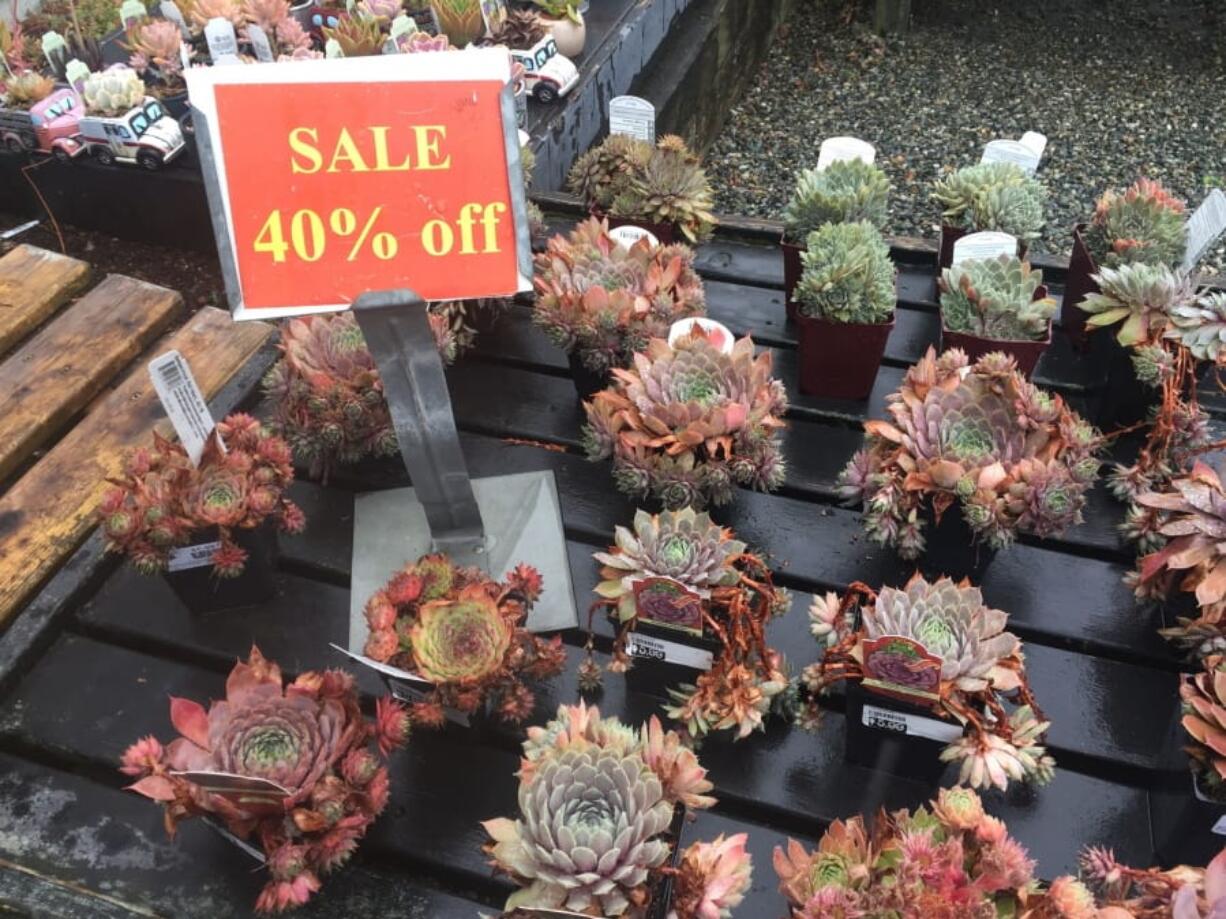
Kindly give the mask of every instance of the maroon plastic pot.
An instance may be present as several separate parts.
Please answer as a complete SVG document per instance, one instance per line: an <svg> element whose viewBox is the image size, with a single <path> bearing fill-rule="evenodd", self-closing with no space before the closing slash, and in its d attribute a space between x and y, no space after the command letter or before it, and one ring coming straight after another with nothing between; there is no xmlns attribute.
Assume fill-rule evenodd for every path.
<svg viewBox="0 0 1226 919"><path fill-rule="evenodd" d="M964 351L972 363L988 353L999 351L1008 354L1014 358L1020 371L1028 378L1032 376L1035 366L1052 341L1052 325L1049 319L1045 337L1040 340L1002 340L982 337L977 335L949 330L942 324L941 349L958 348ZM1047 297L1047 287L1041 284L1036 290L1033 299L1038 300Z"/></svg>
<svg viewBox="0 0 1226 919"><path fill-rule="evenodd" d="M798 305L794 298L794 293L803 272L803 265L801 254L806 248L789 242L785 239L780 241L783 253L784 271L785 306L787 319L793 322L797 321L798 315Z"/></svg>
<svg viewBox="0 0 1226 919"><path fill-rule="evenodd" d="M799 349L799 388L803 394L822 397L857 400L866 399L872 390L887 340L896 323L893 314L889 322L876 324L842 323L807 317L797 314Z"/></svg>
<svg viewBox="0 0 1226 919"><path fill-rule="evenodd" d="M1062 326L1074 347L1083 352L1089 349L1089 340L1086 322L1089 314L1077 307L1088 294L1101 292L1092 276L1099 270L1084 241L1085 224L1078 224L1073 230L1073 244L1066 279L1062 311Z"/></svg>

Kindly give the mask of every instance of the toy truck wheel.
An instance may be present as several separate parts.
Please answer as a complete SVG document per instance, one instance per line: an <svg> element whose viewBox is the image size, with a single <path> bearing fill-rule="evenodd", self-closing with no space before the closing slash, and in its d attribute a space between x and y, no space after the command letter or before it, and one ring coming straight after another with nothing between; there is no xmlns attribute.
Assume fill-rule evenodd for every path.
<svg viewBox="0 0 1226 919"><path fill-rule="evenodd" d="M26 148L21 139L14 135L10 135L5 138L5 149L10 153L17 154L25 152Z"/></svg>
<svg viewBox="0 0 1226 919"><path fill-rule="evenodd" d="M149 171L156 171L160 169L162 165L162 158L156 154L151 152L141 152L137 157L137 161L141 167Z"/></svg>
<svg viewBox="0 0 1226 919"><path fill-rule="evenodd" d="M536 100L544 104L550 104L557 100L558 94L557 90L552 84L541 82L534 89L533 95Z"/></svg>
<svg viewBox="0 0 1226 919"><path fill-rule="evenodd" d="M100 146L94 149L93 154L101 165L109 166L114 164L115 158L113 151L108 147L104 146Z"/></svg>
<svg viewBox="0 0 1226 919"><path fill-rule="evenodd" d="M54 159L61 163L70 163L71 157L67 150L62 147L57 146L52 148L52 155Z"/></svg>

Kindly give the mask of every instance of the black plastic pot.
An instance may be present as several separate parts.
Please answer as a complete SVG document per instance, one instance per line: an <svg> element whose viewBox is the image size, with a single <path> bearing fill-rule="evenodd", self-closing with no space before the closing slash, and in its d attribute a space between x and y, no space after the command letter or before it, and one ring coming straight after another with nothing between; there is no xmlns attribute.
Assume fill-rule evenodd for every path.
<svg viewBox="0 0 1226 919"><path fill-rule="evenodd" d="M934 515L930 508L924 512L929 524L925 530L926 550L919 562L919 567L927 579L932 580L944 575L957 580L968 577L974 585L979 583L997 551L974 540L973 532L965 520L960 504L955 501L943 514L939 524L934 523Z"/></svg>
<svg viewBox="0 0 1226 919"><path fill-rule="evenodd" d="M669 689L684 684L692 684L702 670L666 659L673 646L681 646L682 652L700 655L707 652L713 659L720 652L720 644L716 639L691 634L681 630L640 622L629 637L627 650L631 652L633 666L625 673L628 689L659 698L667 698Z"/></svg>
<svg viewBox="0 0 1226 919"><path fill-rule="evenodd" d="M807 317L797 313L799 353L799 388L802 393L819 397L856 400L866 399L872 390L888 338L895 325L893 316L888 323L873 324L842 323Z"/></svg>
<svg viewBox="0 0 1226 919"><path fill-rule="evenodd" d="M1103 339L1101 345L1092 345L1092 352L1101 348L1107 352L1105 360L1107 366L1106 383L1101 392L1094 421L1101 430L1108 432L1116 428L1129 426L1146 420L1151 408L1159 402L1161 395L1160 388L1146 385L1137 379L1132 360L1132 349L1119 344L1115 337L1115 329L1103 329L1090 337Z"/></svg>
<svg viewBox="0 0 1226 919"><path fill-rule="evenodd" d="M1089 293L1099 293L1099 287L1092 277L1099 270L1084 241L1085 223L1074 226L1072 249L1066 279L1061 313L1063 330L1077 350L1084 351L1089 348L1089 338L1086 323L1089 314L1077 307Z"/></svg>
<svg viewBox="0 0 1226 919"><path fill-rule="evenodd" d="M906 702L871 690L857 681L850 681L846 684L846 736L844 758L849 763L878 771L905 776L910 780L938 785L948 765L939 760L940 750L962 733L957 723L940 718L932 708ZM947 739L937 739L923 734L927 731Z"/></svg>
<svg viewBox="0 0 1226 919"><path fill-rule="evenodd" d="M792 243L784 239L781 243L784 267L785 303L786 314L788 321L796 322L799 314L798 305L794 298L795 290L803 273L803 264L801 253L806 250L804 246Z"/></svg>
<svg viewBox="0 0 1226 919"><path fill-rule="evenodd" d="M1189 775L1150 789L1148 796L1151 828L1155 856L1160 865L1168 868L1178 864L1205 865L1226 845L1226 804L1212 800L1203 793L1194 775Z"/></svg>
<svg viewBox="0 0 1226 919"><path fill-rule="evenodd" d="M595 372L587 368L578 352L571 352L568 356L568 360L572 377L580 402L588 401L598 392L606 388L609 384L609 375Z"/></svg>
<svg viewBox="0 0 1226 919"><path fill-rule="evenodd" d="M258 605L271 599L276 594L276 561L278 553L276 531L271 523L265 523L253 530L233 530L234 541L249 554L242 573L235 578L220 578L214 574L212 566L207 562L208 554L202 550L199 554L205 564L177 571L163 571L163 577L184 605L195 615L224 610ZM195 533L191 546L204 546L219 539L216 528Z"/></svg>

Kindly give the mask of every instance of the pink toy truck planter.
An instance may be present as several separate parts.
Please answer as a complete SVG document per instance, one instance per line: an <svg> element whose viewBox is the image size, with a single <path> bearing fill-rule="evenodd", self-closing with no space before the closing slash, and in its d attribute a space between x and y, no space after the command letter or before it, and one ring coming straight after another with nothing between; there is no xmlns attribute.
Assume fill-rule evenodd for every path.
<svg viewBox="0 0 1226 919"><path fill-rule="evenodd" d="M78 155L84 149L78 138L80 120L84 110L80 96L71 87L56 90L27 110L0 108L0 142L8 152L37 151L54 155L58 159L66 161Z"/></svg>
<svg viewBox="0 0 1226 919"><path fill-rule="evenodd" d="M108 165L118 162L135 163L149 170L157 170L180 154L184 148L183 134L178 123L168 115L156 99L146 96L142 104L134 107L122 115L113 117L86 115L79 120L79 140L100 163Z"/></svg>

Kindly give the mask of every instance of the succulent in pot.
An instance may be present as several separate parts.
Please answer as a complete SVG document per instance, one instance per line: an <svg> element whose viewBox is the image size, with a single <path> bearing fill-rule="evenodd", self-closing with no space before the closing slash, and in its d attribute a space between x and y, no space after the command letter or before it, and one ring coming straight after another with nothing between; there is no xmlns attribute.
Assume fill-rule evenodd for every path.
<svg viewBox="0 0 1226 919"><path fill-rule="evenodd" d="M146 86L160 98L185 92L182 60L180 50L183 44L182 35L177 25L169 20L158 19L141 21L128 29L125 45L130 53L129 65L145 79Z"/></svg>
<svg viewBox="0 0 1226 919"><path fill-rule="evenodd" d="M863 399L870 393L891 330L896 299L896 273L887 245L873 224L864 221L848 223L828 223L808 236L806 249L800 254L804 270L794 293L800 357L800 388L805 394L848 399Z"/></svg>
<svg viewBox="0 0 1226 919"><path fill-rule="evenodd" d="M650 339L666 337L673 321L706 314L703 284L693 266L693 252L685 246L655 246L646 237L627 248L610 238L607 223L593 218L578 225L567 237L558 234L550 240L545 251L536 257L534 283L537 294L533 319L557 346L568 352L578 368L593 376L590 388L579 393L586 398L605 385L611 369L628 366L634 353L645 349Z"/></svg>
<svg viewBox="0 0 1226 919"><path fill-rule="evenodd" d="M725 351L722 331L707 331L697 327L671 345L663 339L652 339L644 352L635 353L631 369L614 369L612 385L584 404L587 420L582 437L589 460L614 458L614 480L620 490L634 498L654 496L669 509L730 502L736 484L768 492L782 484L785 471L778 439L787 402L783 385L771 377L772 355L767 351L755 357L753 341L746 336Z"/></svg>
<svg viewBox="0 0 1226 919"><path fill-rule="evenodd" d="M629 187L630 178L642 170L653 154L654 147L649 143L626 135L614 134L577 157L568 175L567 185L570 191L581 198L593 212L607 213L616 198Z"/></svg>
<svg viewBox="0 0 1226 919"><path fill-rule="evenodd" d="M825 625L829 633L821 659L805 669L800 680L809 693L800 722L811 727L820 723L819 696L836 683L849 680L861 682L877 694L922 705L940 718L962 726L962 734L940 752L940 760L960 766L959 782L978 788L1006 789L1010 781L1046 784L1054 775L1054 761L1042 744L1048 725L1036 702L1026 677L1020 640L1006 629L1007 613L986 606L979 588L943 577L931 582L916 573L902 589L883 587L878 595L862 584L854 584L842 599L829 595L815 599L810 618ZM849 614L859 606L859 621Z"/></svg>
<svg viewBox="0 0 1226 919"><path fill-rule="evenodd" d="M9 77L3 84L3 91L0 96L5 107L21 110L27 110L50 95L55 89L54 81L34 71L25 71Z"/></svg>
<svg viewBox="0 0 1226 919"><path fill-rule="evenodd" d="M1218 653L1205 657L1199 672L1185 675L1180 690L1183 710L1182 724L1192 741L1186 749L1192 761L1192 768L1199 788L1205 796L1220 803L1226 803L1226 744L1222 741L1226 728L1226 655Z"/></svg>
<svg viewBox="0 0 1226 919"><path fill-rule="evenodd" d="M549 33L548 24L536 11L516 9L509 11L506 18L498 29L486 41L493 45L503 45L510 49L525 50L530 49L545 37Z"/></svg>
<svg viewBox="0 0 1226 919"><path fill-rule="evenodd" d="M408 708L413 722L441 727L447 708L469 715L488 703L503 721L518 723L530 715L535 698L525 681L545 679L560 673L566 660L560 637L545 641L526 630L526 619L543 586L539 571L527 565L518 565L499 583L478 569L456 566L446 555L434 553L407 565L369 599L363 612L369 629L363 652L376 661L406 670L433 684L425 700Z"/></svg>
<svg viewBox="0 0 1226 919"><path fill-rule="evenodd" d="M626 643L633 630L658 626L683 633L676 639L686 643L686 634L705 640L712 649L713 664L692 683L669 688L672 705L666 709L691 739L698 740L714 730L731 730L738 740L764 728L767 715L788 701L790 684L782 655L765 644L767 622L789 609L791 598L787 591L775 587L769 567L728 529L713 523L708 515L688 508L653 515L643 510L636 512L633 528L617 526L614 546L594 556L603 567L590 615L606 611L619 627L609 669L623 673L632 666ZM588 654L580 672L581 689L594 689L601 679L589 626Z"/></svg>
<svg viewBox="0 0 1226 919"><path fill-rule="evenodd" d="M1007 233L1017 238L1021 247L1037 238L1045 222L1044 214L1047 192L1043 184L1012 162L988 162L962 168L938 180L933 191L933 199L942 206L943 223L939 264L943 269L951 264L953 242L967 232L996 231Z"/></svg>
<svg viewBox="0 0 1226 919"><path fill-rule="evenodd" d="M1029 377L1051 338L1051 323L1057 302L1048 296L1041 271L1031 268L1030 264L1014 256L1003 255L993 259L970 259L943 270L938 285L943 329L942 346L962 348L972 361L991 351L1002 351L1014 357L1023 373Z"/></svg>
<svg viewBox="0 0 1226 919"><path fill-rule="evenodd" d="M1027 382L1009 356L994 352L971 364L959 349L948 350L939 356L931 350L906 373L900 390L886 399L890 421L866 421L866 446L855 454L839 477L840 494L846 501L863 505L865 533L877 544L895 547L903 559L919 558L930 546L925 534L930 519L939 526L943 515L958 511L975 540L994 550L1009 546L1020 531L1048 538L1080 522L1085 496L1098 474L1099 433L1055 396Z"/></svg>
<svg viewBox="0 0 1226 919"><path fill-rule="evenodd" d="M113 67L99 73L92 73L86 78L82 87L82 95L87 111L91 114L107 117L121 116L144 101L146 90L145 85L135 71L126 67Z"/></svg>
<svg viewBox="0 0 1226 919"><path fill-rule="evenodd" d="M481 39L486 30L485 22L482 14L480 0L429 0L429 4L440 32L445 34L456 47L461 49Z"/></svg>
<svg viewBox="0 0 1226 919"><path fill-rule="evenodd" d="M560 53L573 60L583 53L586 43L586 25L578 0L533 0L546 24L550 30Z"/></svg>
<svg viewBox="0 0 1226 919"><path fill-rule="evenodd" d="M1116 268L1128 264L1164 265L1176 269L1184 259L1187 244L1186 203L1168 192L1160 182L1142 178L1121 194L1113 190L1106 191L1097 203L1092 220L1084 232L1085 245L1097 268Z"/></svg>
<svg viewBox="0 0 1226 919"><path fill-rule="evenodd" d="M1079 880L1068 875L1057 878L1034 899L1037 915L1042 917L1089 916L1095 919L1156 919L1163 916L1178 919L1214 919L1226 913L1226 850L1220 850L1204 869L1181 864L1165 870L1159 868L1137 869L1118 862L1113 851L1104 847L1085 847L1079 857Z"/></svg>
<svg viewBox="0 0 1226 919"><path fill-rule="evenodd" d="M373 721L363 717L353 676L339 670L304 673L284 687L280 668L253 647L247 661L237 663L227 678L224 699L213 702L208 710L193 700L170 697L170 719L179 736L164 747L153 735L136 741L123 754L121 771L136 781L128 788L161 804L170 835L181 821L198 816L218 822L240 839L250 839L262 849L270 877L254 905L258 913L276 913L302 905L321 887L321 877L345 864L388 801L390 782L384 759L408 738L408 722L397 701L380 698Z"/></svg>
<svg viewBox="0 0 1226 919"><path fill-rule="evenodd" d="M505 905L510 916L518 909L562 910L562 915L640 919L657 914L661 899L671 895L671 917L694 919L728 916L742 898L751 880L751 863L743 835L693 845L679 854L675 826L684 809L706 809L716 802L706 794L713 788L693 751L654 717L637 731L583 704L560 707L556 718L543 727L529 727L519 774L519 817L490 819L482 824L492 840L486 847L496 868L510 875L519 887Z"/></svg>
<svg viewBox="0 0 1226 919"><path fill-rule="evenodd" d="M774 850L774 867L790 909L789 919L826 919L898 916L932 917L1011 916L1093 919L1093 913L1033 913L1027 910L1035 895L1035 863L1000 820L986 814L982 801L973 790L959 787L943 790L926 806L887 813L883 808L870 822L860 815L831 823L813 852L793 840Z"/></svg>

